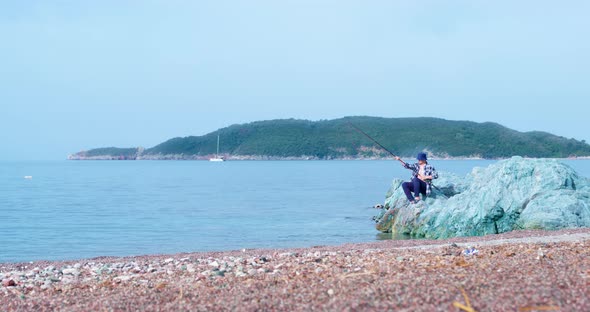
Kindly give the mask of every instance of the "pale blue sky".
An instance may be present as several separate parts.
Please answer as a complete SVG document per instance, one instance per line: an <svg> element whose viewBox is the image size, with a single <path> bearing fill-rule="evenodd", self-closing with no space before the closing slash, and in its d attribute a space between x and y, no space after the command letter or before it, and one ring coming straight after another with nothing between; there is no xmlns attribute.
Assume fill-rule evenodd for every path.
<svg viewBox="0 0 590 312"><path fill-rule="evenodd" d="M493 121L521 131L539 130L590 142L589 110L590 90L590 1L348 1L344 0L194 1L0 1L0 114L1 159L63 159L70 153L89 148L108 146L152 146L175 136L201 135L231 124L278 118L330 119L353 115L392 117L432 116L455 120Z"/></svg>

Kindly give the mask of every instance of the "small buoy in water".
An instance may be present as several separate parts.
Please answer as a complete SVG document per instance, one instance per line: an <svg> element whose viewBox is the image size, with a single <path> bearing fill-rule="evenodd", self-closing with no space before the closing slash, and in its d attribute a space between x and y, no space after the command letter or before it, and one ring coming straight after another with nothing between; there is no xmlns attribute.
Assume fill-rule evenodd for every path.
<svg viewBox="0 0 590 312"><path fill-rule="evenodd" d="M32 176L24 176L24 179L32 179Z"/></svg>
<svg viewBox="0 0 590 312"><path fill-rule="evenodd" d="M381 204L377 204L373 207L376 209L383 209L383 205Z"/></svg>

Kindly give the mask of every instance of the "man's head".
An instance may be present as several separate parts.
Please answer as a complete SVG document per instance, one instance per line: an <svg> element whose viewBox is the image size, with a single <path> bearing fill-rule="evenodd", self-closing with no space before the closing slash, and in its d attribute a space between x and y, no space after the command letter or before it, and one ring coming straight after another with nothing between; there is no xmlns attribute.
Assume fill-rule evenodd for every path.
<svg viewBox="0 0 590 312"><path fill-rule="evenodd" d="M420 152L422 153L418 153L417 158L417 159L419 162L420 163L426 163L427 161L427 157L426 153Z"/></svg>

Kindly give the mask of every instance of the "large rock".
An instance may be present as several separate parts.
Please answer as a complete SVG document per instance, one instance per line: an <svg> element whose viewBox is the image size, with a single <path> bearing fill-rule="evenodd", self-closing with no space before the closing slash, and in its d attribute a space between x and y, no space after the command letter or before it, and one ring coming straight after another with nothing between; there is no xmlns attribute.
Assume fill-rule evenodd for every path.
<svg viewBox="0 0 590 312"><path fill-rule="evenodd" d="M590 180L579 176L572 168L556 160L546 159L524 159L520 156L498 162L486 168L476 168L465 177L443 172L435 182L437 187L429 197L417 204L409 204L401 187L402 180L395 179L388 193L383 210L375 218L378 230L417 237L436 238L445 238L457 236L469 236L508 232L517 229L546 229L550 230L567 228L590 227Z"/></svg>

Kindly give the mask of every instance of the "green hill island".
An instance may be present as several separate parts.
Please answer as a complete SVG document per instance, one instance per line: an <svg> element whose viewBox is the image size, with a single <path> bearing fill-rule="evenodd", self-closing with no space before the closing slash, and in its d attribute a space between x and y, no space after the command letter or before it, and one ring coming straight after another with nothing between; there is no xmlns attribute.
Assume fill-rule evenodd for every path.
<svg viewBox="0 0 590 312"><path fill-rule="evenodd" d="M403 157L413 157L418 151L427 151L432 158L479 158L488 159L505 158L517 155L526 157L545 158L590 157L590 145L583 140L570 139L539 131L521 132L507 128L499 124L491 122L478 123L469 121L454 121L436 118L391 118L369 117L346 117L340 119L315 121L291 119L260 121L244 124L233 125L202 136L193 136L173 138L151 148L98 148L71 154L68 159L76 160L205 160L215 155L218 135L220 139L220 155L228 160L290 160L307 159L320 160L343 159L379 159L391 156L353 128L350 123L361 129L383 145Z"/></svg>

